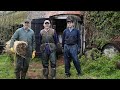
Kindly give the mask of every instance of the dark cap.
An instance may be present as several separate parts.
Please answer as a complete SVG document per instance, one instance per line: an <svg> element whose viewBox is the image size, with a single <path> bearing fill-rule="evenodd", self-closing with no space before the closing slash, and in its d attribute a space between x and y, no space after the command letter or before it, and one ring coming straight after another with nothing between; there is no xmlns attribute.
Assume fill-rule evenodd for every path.
<svg viewBox="0 0 120 90"><path fill-rule="evenodd" d="M66 20L68 22L74 22L74 19L72 17L68 16Z"/></svg>

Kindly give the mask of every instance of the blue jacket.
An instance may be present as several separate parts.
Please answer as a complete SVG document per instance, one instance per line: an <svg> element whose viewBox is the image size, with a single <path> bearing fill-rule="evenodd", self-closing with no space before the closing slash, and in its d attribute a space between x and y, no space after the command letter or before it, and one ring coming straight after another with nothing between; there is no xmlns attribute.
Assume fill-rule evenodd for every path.
<svg viewBox="0 0 120 90"><path fill-rule="evenodd" d="M75 29L75 27L70 33L70 30L68 28L63 31L62 43L62 47L64 47L64 44L71 45L77 44L80 49L81 42L80 35L80 30Z"/></svg>

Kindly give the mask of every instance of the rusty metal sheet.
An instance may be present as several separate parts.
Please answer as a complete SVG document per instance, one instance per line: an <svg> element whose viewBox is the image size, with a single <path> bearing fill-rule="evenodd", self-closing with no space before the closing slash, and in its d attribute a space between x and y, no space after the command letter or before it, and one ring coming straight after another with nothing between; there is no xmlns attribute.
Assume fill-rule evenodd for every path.
<svg viewBox="0 0 120 90"><path fill-rule="evenodd" d="M53 16L56 15L62 15L63 13L63 15L67 14L76 15L83 15L83 12L81 11L50 11L47 13L47 17Z"/></svg>
<svg viewBox="0 0 120 90"><path fill-rule="evenodd" d="M120 36L116 36L112 38L110 42L111 43L112 43L118 47L120 51Z"/></svg>

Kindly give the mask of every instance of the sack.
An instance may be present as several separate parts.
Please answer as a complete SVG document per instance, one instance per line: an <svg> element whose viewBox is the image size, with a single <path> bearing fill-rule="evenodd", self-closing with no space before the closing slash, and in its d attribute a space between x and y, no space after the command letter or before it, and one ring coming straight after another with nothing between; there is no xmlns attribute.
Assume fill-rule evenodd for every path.
<svg viewBox="0 0 120 90"><path fill-rule="evenodd" d="M26 42L22 41L16 41L15 40L14 45L13 47L16 54L22 56L20 57L25 57L27 53L28 44Z"/></svg>

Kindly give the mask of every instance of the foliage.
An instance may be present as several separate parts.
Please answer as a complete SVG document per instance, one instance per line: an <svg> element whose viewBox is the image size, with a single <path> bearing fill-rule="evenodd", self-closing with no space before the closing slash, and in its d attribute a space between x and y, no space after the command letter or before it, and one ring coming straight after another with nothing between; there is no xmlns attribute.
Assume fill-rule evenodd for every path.
<svg viewBox="0 0 120 90"><path fill-rule="evenodd" d="M115 56L114 58L110 59L104 56L102 56L98 58L95 59L97 60L92 60L90 59L86 60L85 56L83 56L80 58L81 66L82 74L79 78L76 74L77 73L75 67L74 67L72 62L72 65L71 70L72 76L69 78L64 77L64 79L119 79L120 77L120 70L116 68L116 62L120 60L120 55ZM60 66L59 68L58 66L57 73L57 74L59 78L63 78L64 75L65 77L64 72L64 66Z"/></svg>
<svg viewBox="0 0 120 90"><path fill-rule="evenodd" d="M13 63L10 59L10 57L8 57L8 56L4 54L5 55L0 55L0 79L14 79L15 78L14 71L14 67Z"/></svg>
<svg viewBox="0 0 120 90"><path fill-rule="evenodd" d="M88 58L92 60L94 60L101 56L101 50L100 52L97 48L93 48L90 50L86 50L85 54L86 58Z"/></svg>
<svg viewBox="0 0 120 90"><path fill-rule="evenodd" d="M86 17L85 21L86 27L90 27L89 30L90 28L93 33L93 35L91 39L90 38L91 42L93 42L98 45L98 47L102 48L101 47L106 43L109 42L111 38L117 35L120 35L120 12L118 11L119 12L115 11L87 11L86 14L85 19ZM92 29L91 27L92 25Z"/></svg>
<svg viewBox="0 0 120 90"><path fill-rule="evenodd" d="M17 57L10 57L9 55L5 54L1 55L0 56L0 79L15 79L15 72L14 74L15 67L14 62L15 64L15 58ZM41 63L41 60L39 58L35 58L31 60L30 63ZM35 69L34 71L36 71ZM28 78L27 76L26 78ZM33 68L34 70L34 67ZM39 69L39 68L38 67L38 69Z"/></svg>
<svg viewBox="0 0 120 90"><path fill-rule="evenodd" d="M120 55L116 55L115 57L111 58L111 59L104 56L102 56L98 58L94 59L96 60L86 59L84 55L79 59L81 63L81 66L82 74L79 78L76 74L77 74L77 72L72 62L71 63L71 70L70 70L72 75L71 76L70 78L65 77L64 69L64 65L59 66L57 67L57 71L56 76L57 74L57 79L120 79L120 71L116 66L116 62L120 61ZM0 79L15 79L14 71L14 67L13 62L12 63L10 59L7 55L3 54L5 55L0 55ZM39 63L39 59L35 58L35 59L31 61L34 62Z"/></svg>
<svg viewBox="0 0 120 90"><path fill-rule="evenodd" d="M9 41L16 29L17 30L19 28L20 24L23 25L21 24L27 17L27 12L25 11L15 11L17 12L12 12L5 14L7 13L2 13L4 14L0 15L0 36L1 40L0 38L0 43L3 43L5 46L5 42Z"/></svg>
<svg viewBox="0 0 120 90"><path fill-rule="evenodd" d="M6 27L7 26L12 25L19 24L24 21L25 18L26 20L27 16L27 12L25 11L17 11L19 12L14 12L6 14L1 15L0 18L0 26Z"/></svg>

